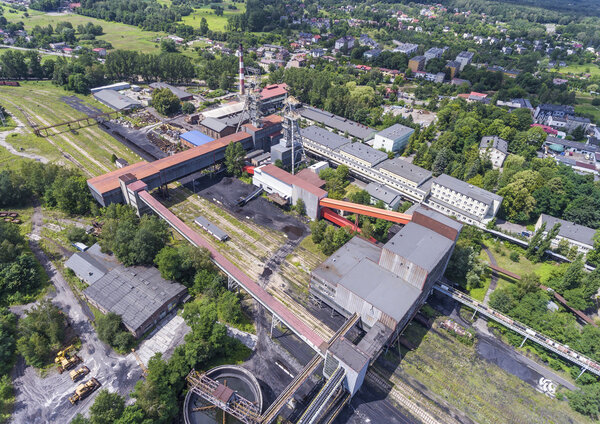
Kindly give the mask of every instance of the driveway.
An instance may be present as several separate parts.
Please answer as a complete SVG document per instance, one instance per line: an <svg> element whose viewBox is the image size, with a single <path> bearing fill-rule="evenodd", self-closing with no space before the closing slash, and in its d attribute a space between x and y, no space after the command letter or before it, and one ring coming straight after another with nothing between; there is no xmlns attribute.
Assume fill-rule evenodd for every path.
<svg viewBox="0 0 600 424"><path fill-rule="evenodd" d="M50 296L53 303L58 306L68 315L70 323L82 341L82 347L78 354L90 371L89 377L95 376L104 388L126 395L132 390L136 382L141 378L142 372L132 355L122 356L117 354L110 348L99 340L80 302L73 293L67 282L41 249L38 244L43 221L41 207L36 203L32 219L32 234L30 245L35 256L45 269L55 288L55 292ZM21 358L12 372L16 401L12 419L14 423L68 423L78 413L86 413L91 405L98 391L73 407L67 398L74 393L76 384L71 381L68 373L59 374L55 369L50 370L46 376L41 376L39 372L32 367L26 366Z"/></svg>

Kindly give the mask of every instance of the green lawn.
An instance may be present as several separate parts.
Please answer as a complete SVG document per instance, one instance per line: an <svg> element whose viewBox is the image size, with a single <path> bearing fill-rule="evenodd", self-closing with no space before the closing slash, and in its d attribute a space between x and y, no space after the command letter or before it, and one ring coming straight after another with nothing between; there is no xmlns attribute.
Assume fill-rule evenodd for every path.
<svg viewBox="0 0 600 424"><path fill-rule="evenodd" d="M17 22L21 21L24 23L26 30L30 30L37 25L44 26L51 25L54 27L60 22L70 22L75 29L80 24L85 24L91 22L96 25L101 25L105 34L96 38L104 40L112 44L115 49L128 49L148 53L159 52L160 48L154 40L158 37L164 36L164 33L148 31L144 31L137 27L119 23L106 21L75 14L64 14L56 16L29 9L28 11L29 17L24 17L22 13L17 14L9 13L7 8L4 6L4 15L9 22Z"/></svg>
<svg viewBox="0 0 600 424"><path fill-rule="evenodd" d="M590 115L595 124L600 124L600 106L593 106L591 103L592 97L583 97L577 96L577 105L575 105L575 113L579 115Z"/></svg>
<svg viewBox="0 0 600 424"><path fill-rule="evenodd" d="M215 31L224 31L227 24L228 17L237 14L245 13L245 3L234 3L226 1L221 4L224 9L224 12L222 16L217 16L210 7L196 8L192 14L182 18L182 22L195 28L198 28L202 17L206 18L209 29ZM234 4L237 8L237 10L231 10L227 8L229 4ZM170 0L161 0L165 2Z"/></svg>
<svg viewBox="0 0 600 424"><path fill-rule="evenodd" d="M25 152L42 156L53 162L75 166L81 169L89 176L98 175L116 169L111 160L112 154L125 159L130 163L140 161L139 157L121 143L94 125L89 127L46 137L36 137L28 126L23 134L14 133L7 137L6 141L16 149L21 149ZM7 109L9 113L17 117L23 124L27 124L25 117L18 107L27 112L38 125L42 126L85 117L83 113L73 109L61 100L61 96L70 96L75 95L49 82L23 82L20 87L0 87L0 103ZM1 147L0 152L0 166L13 166L14 156ZM90 96L79 96L84 102L104 110L106 109Z"/></svg>
<svg viewBox="0 0 600 424"><path fill-rule="evenodd" d="M509 249L505 244L501 244L492 240L485 240L484 242L489 249L496 260L499 267L507 270L522 276L532 272L537 274L542 282L548 278L552 270L558 266L556 263L544 262L535 264L528 260L524 255L524 250L513 246ZM514 262L508 257L512 251L517 251L520 257L518 262ZM487 254L482 250L479 257L483 262L490 263ZM495 246L500 246L500 253L495 250Z"/></svg>
<svg viewBox="0 0 600 424"><path fill-rule="evenodd" d="M593 76L600 76L600 66L593 64L585 64L581 65L572 65L562 68L558 71L563 74L589 74Z"/></svg>
<svg viewBox="0 0 600 424"><path fill-rule="evenodd" d="M469 296L481 302L483 302L483 301L491 283L491 277L487 276L485 280L483 287L477 288L472 289L469 293Z"/></svg>

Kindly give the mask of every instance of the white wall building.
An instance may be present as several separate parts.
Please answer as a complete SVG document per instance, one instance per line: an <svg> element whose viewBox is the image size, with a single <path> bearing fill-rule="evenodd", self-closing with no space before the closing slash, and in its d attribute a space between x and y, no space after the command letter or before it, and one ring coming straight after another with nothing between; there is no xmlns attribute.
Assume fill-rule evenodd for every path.
<svg viewBox="0 0 600 424"><path fill-rule="evenodd" d="M552 240L551 247L555 249L557 248L561 240L566 240L572 248L575 245L580 253L586 253L593 249L594 242L593 238L596 232L594 229L576 224L572 222L553 217L545 214L541 214L535 226L536 231L540 229L545 222L546 226L543 234L545 235L553 228L555 224L560 224L559 234Z"/></svg>
<svg viewBox="0 0 600 424"><path fill-rule="evenodd" d="M503 163L506 158L508 154L508 142L505 140L497 136L488 136L482 138L480 144L479 150L481 155L489 158L492 163L493 167L497 169L502 167Z"/></svg>
<svg viewBox="0 0 600 424"><path fill-rule="evenodd" d="M415 132L412 128L399 124L395 124L375 134L373 148L378 149L382 148L390 152L397 152L403 149L408 143L410 136Z"/></svg>

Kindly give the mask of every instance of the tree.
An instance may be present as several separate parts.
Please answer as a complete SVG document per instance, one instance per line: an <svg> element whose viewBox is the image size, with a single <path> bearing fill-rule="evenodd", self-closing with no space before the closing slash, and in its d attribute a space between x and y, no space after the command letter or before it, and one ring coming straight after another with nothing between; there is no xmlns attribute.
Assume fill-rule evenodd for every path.
<svg viewBox="0 0 600 424"><path fill-rule="evenodd" d="M324 220L319 220L315 221L311 221L309 225L312 235L312 241L316 244L320 244L324 237L326 230L328 226L327 222Z"/></svg>
<svg viewBox="0 0 600 424"><path fill-rule="evenodd" d="M588 416L594 419L598 419L600 412L600 383L595 383L583 386L580 390L568 391L567 396L569 400L569 404L575 411Z"/></svg>
<svg viewBox="0 0 600 424"><path fill-rule="evenodd" d="M99 316L96 320L96 329L99 339L108 344L119 352L126 353L133 343L133 337L130 333L123 330L121 316L109 311L108 314Z"/></svg>
<svg viewBox="0 0 600 424"><path fill-rule="evenodd" d="M136 385L132 395L136 400L136 404L154 424L164 424L171 423L178 413L178 405L176 393L171 388L169 382L167 365L162 359L160 354L155 354L149 361L147 366L148 370L146 380L139 381Z"/></svg>
<svg viewBox="0 0 600 424"><path fill-rule="evenodd" d="M194 113L195 109L194 105L190 102L184 102L182 106L182 112L185 114L190 114Z"/></svg>
<svg viewBox="0 0 600 424"><path fill-rule="evenodd" d="M582 126L577 126L571 133L572 136L574 140L583 140L585 136L585 132Z"/></svg>
<svg viewBox="0 0 600 424"><path fill-rule="evenodd" d="M155 257L154 262L157 266L163 278L167 280L180 281L182 275L181 264L181 258L177 250L170 246L164 246Z"/></svg>
<svg viewBox="0 0 600 424"><path fill-rule="evenodd" d="M14 364L16 345L16 316L7 309L5 308L0 308L0 375L4 375L8 373ZM0 412L4 409L0 408Z"/></svg>
<svg viewBox="0 0 600 424"><path fill-rule="evenodd" d="M298 215L302 216L306 214L306 207L305 203L302 199L298 199L296 203L297 204L293 206L294 209Z"/></svg>
<svg viewBox="0 0 600 424"><path fill-rule="evenodd" d="M125 406L125 402L122 396L117 393L112 393L107 390L102 390L96 397L94 402L90 409L90 420L91 424L113 424L123 413Z"/></svg>
<svg viewBox="0 0 600 424"><path fill-rule="evenodd" d="M41 367L50 361L52 353L59 350L64 338L65 333L66 319L64 314L54 305L48 300L44 300L37 306L32 307L24 318L19 321L18 330L17 350L24 357L27 364L37 367Z"/></svg>
<svg viewBox="0 0 600 424"><path fill-rule="evenodd" d="M224 322L231 324L235 324L239 322L242 315L238 296L234 293L229 291L224 291L219 298L217 304L217 310L219 321Z"/></svg>
<svg viewBox="0 0 600 424"><path fill-rule="evenodd" d="M171 53L177 52L177 46L174 40L167 38L163 38L161 41L160 47L162 52Z"/></svg>
<svg viewBox="0 0 600 424"><path fill-rule="evenodd" d="M200 34L204 36L205 35L208 33L209 29L209 27L207 21L205 17L202 17L199 28Z"/></svg>
<svg viewBox="0 0 600 424"><path fill-rule="evenodd" d="M155 109L161 114L166 116L170 116L179 113L181 110L181 103L176 95L171 92L167 87L163 89L155 89L152 95L152 104Z"/></svg>
<svg viewBox="0 0 600 424"><path fill-rule="evenodd" d="M82 176L78 175L60 176L55 179L46 197L51 203L55 203L58 208L71 215L85 215L89 213L92 199L88 188L86 179Z"/></svg>
<svg viewBox="0 0 600 424"><path fill-rule="evenodd" d="M6 169L1 171L0 172L0 207L15 206L21 205L27 196L27 189L17 182L16 174Z"/></svg>
<svg viewBox="0 0 600 424"><path fill-rule="evenodd" d="M238 177L242 175L244 163L244 160L246 153L241 143L237 142L231 142L227 147L225 153L225 163L227 170L227 172L231 175Z"/></svg>

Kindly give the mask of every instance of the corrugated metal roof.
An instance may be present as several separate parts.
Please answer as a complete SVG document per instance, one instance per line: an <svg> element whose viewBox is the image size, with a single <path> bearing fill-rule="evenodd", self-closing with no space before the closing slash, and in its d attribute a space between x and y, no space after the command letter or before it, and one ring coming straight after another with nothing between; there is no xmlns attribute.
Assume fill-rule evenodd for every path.
<svg viewBox="0 0 600 424"><path fill-rule="evenodd" d="M119 267L110 271L83 291L85 295L104 309L120 315L125 326L136 331L172 298L183 293L187 290L183 285L165 280L160 276L160 272L154 267Z"/></svg>
<svg viewBox="0 0 600 424"><path fill-rule="evenodd" d="M197 130L193 130L187 132L180 135L180 138L196 146L200 146L215 140L213 138Z"/></svg>
<svg viewBox="0 0 600 424"><path fill-rule="evenodd" d="M320 127L314 125L303 129L301 131L302 136L317 144L321 145L330 150L336 150L342 146L351 143L351 140Z"/></svg>
<svg viewBox="0 0 600 424"><path fill-rule="evenodd" d="M83 279L86 283L91 285L104 276L108 271L106 267L89 254L85 252L76 252L65 262L65 266L73 271L79 278Z"/></svg>
<svg viewBox="0 0 600 424"><path fill-rule="evenodd" d="M377 133L376 135L390 139L395 140L399 138L403 137L414 132L414 129L400 124L395 124Z"/></svg>
<svg viewBox="0 0 600 424"><path fill-rule="evenodd" d="M541 214L542 222L547 224L546 225L545 231L550 231L556 223L561 224L558 235L561 237L566 238L586 244L593 247L594 242L593 238L596 232L594 229L577 224L545 214Z"/></svg>
<svg viewBox="0 0 600 424"><path fill-rule="evenodd" d="M434 231L420 225L411 222L406 225L391 239L384 245L384 248L408 260L429 272L435 267L448 251L452 249L453 245L452 241Z"/></svg>

